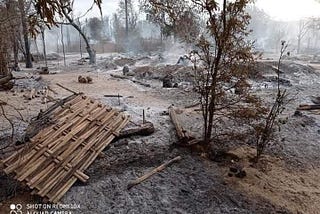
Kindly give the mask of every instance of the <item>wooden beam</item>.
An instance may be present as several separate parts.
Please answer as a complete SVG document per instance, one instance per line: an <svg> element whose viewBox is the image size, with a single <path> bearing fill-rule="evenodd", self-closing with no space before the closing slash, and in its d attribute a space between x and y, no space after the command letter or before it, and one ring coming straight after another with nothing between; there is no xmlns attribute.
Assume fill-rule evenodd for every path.
<svg viewBox="0 0 320 214"><path fill-rule="evenodd" d="M134 186L138 184L139 184L153 175L161 171L173 163L182 159L181 156L178 156L168 161L156 168L142 176L137 179L132 181L128 183L127 188L127 189L131 189Z"/></svg>
<svg viewBox="0 0 320 214"><path fill-rule="evenodd" d="M317 105L301 105L296 109L299 110L316 110L320 109L320 104L315 104Z"/></svg>
<svg viewBox="0 0 320 214"><path fill-rule="evenodd" d="M173 107L169 107L169 114L173 124L175 127L178 139L180 143L186 144L190 141L194 140L195 138L189 134L189 132L183 128L178 119L175 109Z"/></svg>
<svg viewBox="0 0 320 214"><path fill-rule="evenodd" d="M150 122L145 122L145 123L139 126L138 126L131 128L126 129L121 131L119 135L119 138L123 138L128 137L135 135L140 135L144 136L151 135L155 130L154 125Z"/></svg>

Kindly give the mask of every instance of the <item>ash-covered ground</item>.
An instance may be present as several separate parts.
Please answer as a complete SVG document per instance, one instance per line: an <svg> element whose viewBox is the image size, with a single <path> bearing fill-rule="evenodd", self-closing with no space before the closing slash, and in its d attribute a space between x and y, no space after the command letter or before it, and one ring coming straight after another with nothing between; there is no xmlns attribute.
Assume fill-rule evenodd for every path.
<svg viewBox="0 0 320 214"><path fill-rule="evenodd" d="M39 76L37 69L13 73L16 76L29 78L16 80L14 90L7 92L0 92L0 98L19 109L25 120L16 136L17 141L22 134L29 120L50 104L41 104L41 96L27 101L23 96L28 88L42 88L46 86L52 88L51 97L61 98L71 94L55 84L59 83L75 91L80 91L130 115L135 123L141 122L143 109L146 113L146 119L154 124L156 130L154 134L144 137L132 137L118 140L104 151L105 156L97 159L89 168L86 173L90 178L87 184L78 183L67 192L60 203L67 204L79 204L81 208L74 211L76 213L317 213L320 208L319 158L320 148L320 125L318 112L302 112L295 114L296 108L301 104L310 104L312 97L319 96L320 71L317 64L310 64L308 59L285 59L281 67L281 87L286 88L293 100L288 104L282 117L286 122L281 126L276 140L268 149L260 164L253 166L248 160L254 156L253 145L249 135L244 142L231 141L221 142L215 147L230 151L239 157L239 161L248 175L243 179L227 176L231 162L226 159L215 162L207 159L196 152L173 146L177 141L174 128L169 117L163 113L172 105L180 109L179 118L184 126L197 137L201 136L202 117L200 112L194 110L200 107L184 108L198 102L198 95L193 89L193 71L191 66L182 62L177 66L178 56L162 55L135 56L115 54L99 55L96 66L89 66L86 62L78 61L78 56L70 54L67 58L68 67L58 66L56 61L50 62L49 67L51 74ZM250 81L253 92L262 97L267 105L273 101L276 85L274 68L276 60L260 60L254 76ZM0 209L6 214L11 203L19 203L23 204L41 202L39 198L30 196L27 190L21 187L11 178L0 173ZM127 191L127 183L179 154L183 159ZM162 80L169 75L177 88L162 88ZM89 76L94 80L92 84L78 84L78 75ZM111 75L122 75L124 66L128 67L128 77L132 80L116 78ZM120 99L103 96L118 94L124 96ZM2 159L9 154L1 154Z"/></svg>

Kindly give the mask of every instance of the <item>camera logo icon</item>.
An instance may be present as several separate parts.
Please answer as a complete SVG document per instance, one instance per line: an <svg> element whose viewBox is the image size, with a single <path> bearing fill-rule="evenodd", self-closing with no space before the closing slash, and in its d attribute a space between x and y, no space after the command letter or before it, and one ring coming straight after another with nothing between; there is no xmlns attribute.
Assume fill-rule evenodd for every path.
<svg viewBox="0 0 320 214"><path fill-rule="evenodd" d="M22 211L22 205L20 204L11 204L10 207L10 214L23 214Z"/></svg>

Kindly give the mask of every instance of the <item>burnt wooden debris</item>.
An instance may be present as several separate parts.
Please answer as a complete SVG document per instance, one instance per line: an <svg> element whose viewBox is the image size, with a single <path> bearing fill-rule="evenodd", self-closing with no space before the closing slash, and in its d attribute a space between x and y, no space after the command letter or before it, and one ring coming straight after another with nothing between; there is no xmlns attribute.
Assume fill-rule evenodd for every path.
<svg viewBox="0 0 320 214"><path fill-rule="evenodd" d="M10 74L4 76L0 76L0 90L8 90L12 89L14 84L12 80L13 80L13 76L12 73L8 73Z"/></svg>
<svg viewBox="0 0 320 214"><path fill-rule="evenodd" d="M309 105L305 104L306 105L301 105L296 109L301 111L304 110L320 110L320 104Z"/></svg>
<svg viewBox="0 0 320 214"><path fill-rule="evenodd" d="M142 124L134 127L123 129L125 130L120 131L118 138L124 138L136 135L146 136L150 135L155 132L155 129L153 123L149 122L146 122Z"/></svg>
<svg viewBox="0 0 320 214"><path fill-rule="evenodd" d="M314 104L319 105L320 103L320 97L312 97L311 100Z"/></svg>
<svg viewBox="0 0 320 214"><path fill-rule="evenodd" d="M185 145L187 146L191 144L195 143L195 137L190 134L181 124L178 119L178 117L175 109L172 106L168 108L169 115L176 130L176 132L179 142L180 145Z"/></svg>
<svg viewBox="0 0 320 214"><path fill-rule="evenodd" d="M151 85L147 83L142 82L133 78L131 78L127 76L123 76L114 74L110 74L111 77L116 78L129 80L133 82L134 83L139 84L146 87L151 87Z"/></svg>
<svg viewBox="0 0 320 214"><path fill-rule="evenodd" d="M25 146L1 162L5 173L13 175L16 180L25 184L32 190L32 194L38 195L53 203L57 203L71 187L78 180L85 182L90 178L84 172L94 161L105 148L111 143L113 139L119 136L121 131L129 123L129 116L124 114L82 94L75 94L57 103L38 116L37 121L42 120L49 120L53 123L41 128L34 136L30 134L30 140Z"/></svg>
<svg viewBox="0 0 320 214"><path fill-rule="evenodd" d="M151 171L140 177L135 180L129 182L127 186L127 189L131 189L134 186L138 184L139 184L153 175L163 170L170 165L175 162L181 160L181 156L178 156L164 163L158 167L155 168Z"/></svg>

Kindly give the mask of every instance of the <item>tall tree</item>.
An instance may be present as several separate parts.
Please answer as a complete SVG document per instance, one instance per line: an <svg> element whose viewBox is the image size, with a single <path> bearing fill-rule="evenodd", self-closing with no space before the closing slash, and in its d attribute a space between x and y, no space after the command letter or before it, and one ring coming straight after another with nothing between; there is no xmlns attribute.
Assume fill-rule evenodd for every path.
<svg viewBox="0 0 320 214"><path fill-rule="evenodd" d="M308 20L300 20L299 23L297 39L297 53L300 54L301 48L301 44L302 40L308 32L310 29L309 24L310 26L310 21Z"/></svg>
<svg viewBox="0 0 320 214"><path fill-rule="evenodd" d="M20 18L19 14L17 10L17 5L15 1L9 0L4 1L0 1L0 77L6 76L10 74L9 65L11 52L13 49L14 53L13 53L15 60L15 67L18 66L17 57L18 53L18 43L20 24ZM4 81L0 81L0 88L3 83L7 83Z"/></svg>
<svg viewBox="0 0 320 214"><path fill-rule="evenodd" d="M20 70L19 65L19 60L18 55L19 51L19 47L20 27L20 22L17 17L18 16L13 16L13 14L18 14L17 5L17 4L15 1L11 0L7 0L6 3L6 9L8 20L10 26L9 28L10 30L9 31L12 36L10 38L11 41L13 54L14 58L14 62L13 69L16 71Z"/></svg>
<svg viewBox="0 0 320 214"><path fill-rule="evenodd" d="M32 58L30 50L29 31L27 19L26 7L25 3L27 2L23 0L18 0L18 2L21 18L22 31L23 35L25 52L25 58L26 68L31 68L33 67L32 62Z"/></svg>
<svg viewBox="0 0 320 214"><path fill-rule="evenodd" d="M43 49L43 53L45 62L45 66L48 67L47 58L46 48L45 35L45 29L43 26L41 29L41 36Z"/></svg>
<svg viewBox="0 0 320 214"><path fill-rule="evenodd" d="M128 34L134 31L136 28L137 23L138 15L134 8L134 6L132 0L120 0L118 10L119 18L125 27L126 31Z"/></svg>
<svg viewBox="0 0 320 214"><path fill-rule="evenodd" d="M250 6L246 8L246 10L251 17L250 23L249 26L248 26L251 31L249 38L257 42L258 43L261 41L265 40L268 36L268 31L271 27L272 21L271 22L271 17L265 12L261 9L254 5L250 5Z"/></svg>
<svg viewBox="0 0 320 214"><path fill-rule="evenodd" d="M79 27L70 14L72 11L72 6L70 2L71 1L65 1L68 2L62 5L61 4L62 9L62 13L63 15L71 26L73 26L79 33L85 42L86 44L86 49L89 56L89 63L91 64L95 64L96 60L96 54L94 50L93 50L87 37L83 31L80 26Z"/></svg>

